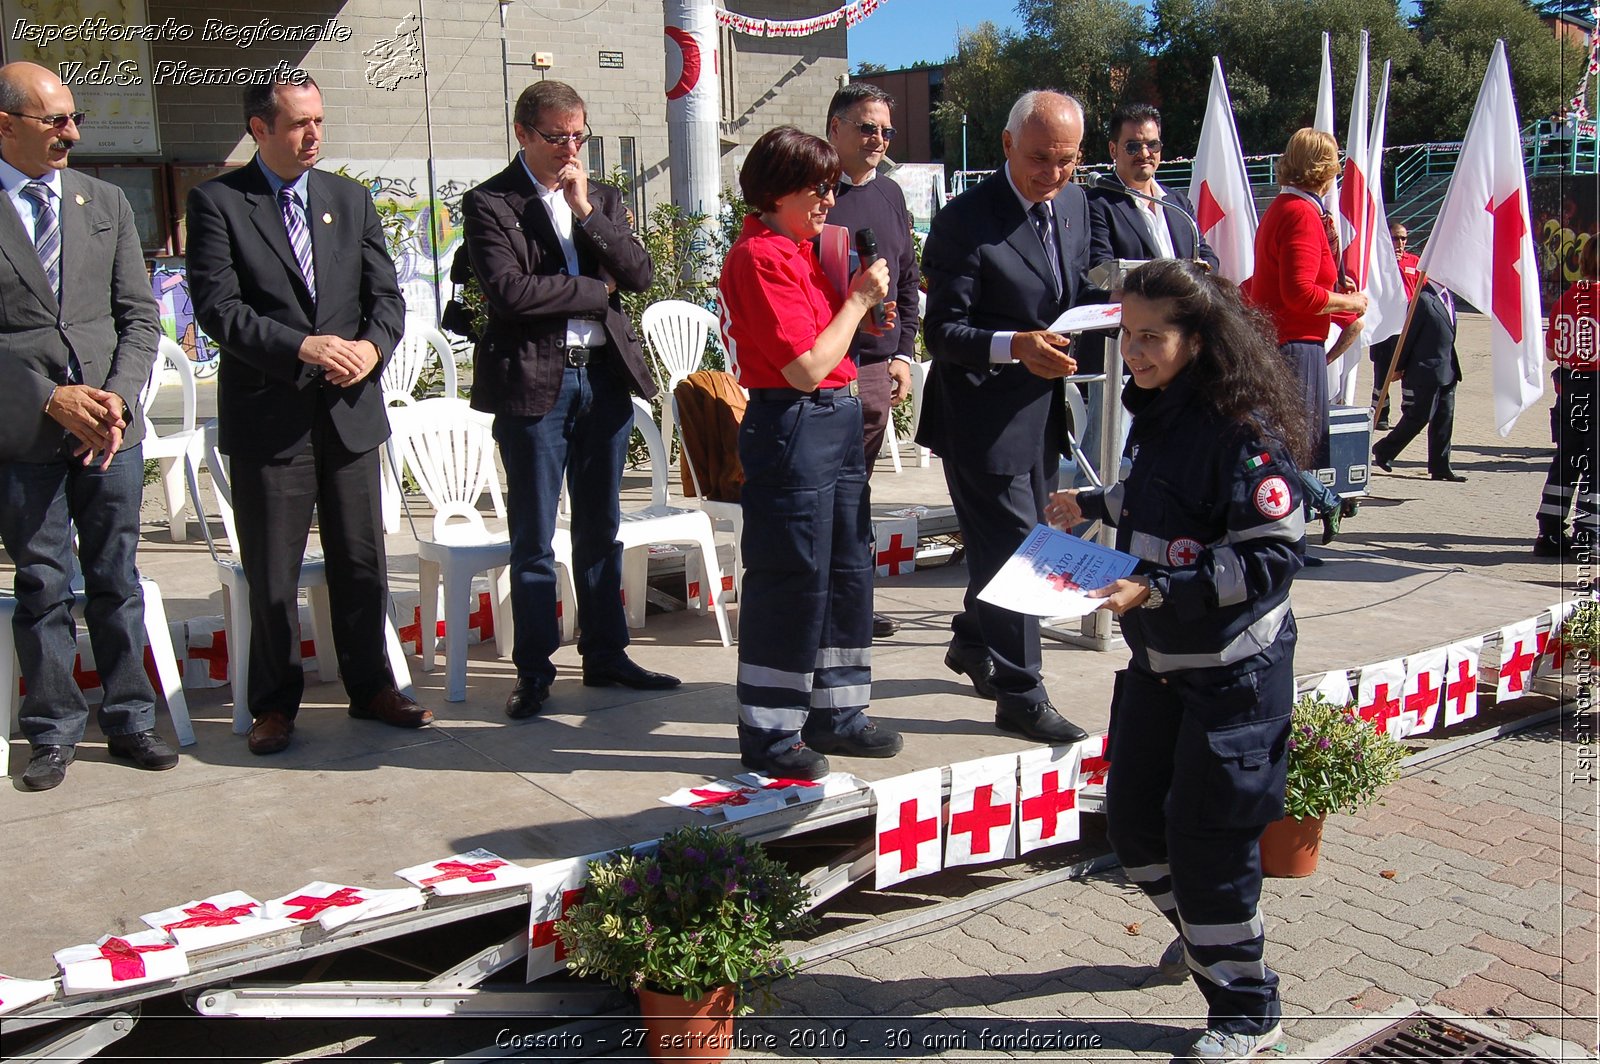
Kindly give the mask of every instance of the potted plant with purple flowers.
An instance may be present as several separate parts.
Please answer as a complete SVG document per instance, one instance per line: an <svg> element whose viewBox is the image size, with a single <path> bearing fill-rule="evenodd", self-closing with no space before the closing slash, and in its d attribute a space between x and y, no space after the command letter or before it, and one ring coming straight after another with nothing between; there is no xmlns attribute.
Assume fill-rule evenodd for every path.
<svg viewBox="0 0 1600 1064"><path fill-rule="evenodd" d="M1286 817L1268 827L1261 840L1262 871L1268 876L1295 877L1309 875L1316 867L1324 818L1332 812L1354 813L1375 800L1381 790L1396 779L1406 750L1399 742L1356 714L1353 706L1335 706L1318 695L1308 695L1294 705L1287 751Z"/></svg>
<svg viewBox="0 0 1600 1064"><path fill-rule="evenodd" d="M591 863L586 897L557 924L570 969L580 975L596 975L639 996L654 1055L676 1059L715 1060L726 1056L733 1044L732 1015L751 1011L746 999L755 991L770 1000L770 984L793 970L782 943L810 926L806 910L809 893L798 875L766 853L761 845L736 834L700 826L686 826L664 836L653 853L618 852ZM698 1031L658 1034L656 1020L685 1011L698 1011L710 1024Z"/></svg>

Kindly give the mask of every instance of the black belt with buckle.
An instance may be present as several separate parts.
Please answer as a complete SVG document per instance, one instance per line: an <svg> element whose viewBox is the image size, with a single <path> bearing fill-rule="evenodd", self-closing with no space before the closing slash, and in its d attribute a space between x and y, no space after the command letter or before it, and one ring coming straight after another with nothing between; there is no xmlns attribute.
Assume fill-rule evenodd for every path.
<svg viewBox="0 0 1600 1064"><path fill-rule="evenodd" d="M584 347L564 347L557 349L562 353L566 366L574 368L584 368L589 366L599 349Z"/></svg>
<svg viewBox="0 0 1600 1064"><path fill-rule="evenodd" d="M858 382L852 381L846 385L830 388L823 388L808 392L790 388L749 388L749 398L757 400L791 402L802 400L809 400L821 402L831 402L835 399L859 395Z"/></svg>

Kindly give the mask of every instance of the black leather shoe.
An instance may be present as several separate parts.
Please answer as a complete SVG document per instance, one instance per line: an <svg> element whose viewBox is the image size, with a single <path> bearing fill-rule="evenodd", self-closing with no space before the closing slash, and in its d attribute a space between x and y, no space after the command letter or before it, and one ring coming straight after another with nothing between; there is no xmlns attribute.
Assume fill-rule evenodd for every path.
<svg viewBox="0 0 1600 1064"><path fill-rule="evenodd" d="M1086 732L1059 714L1051 702L1047 700L1032 706L998 706L994 722L1000 730L1023 735L1029 738L1054 744L1072 744L1088 738Z"/></svg>
<svg viewBox="0 0 1600 1064"><path fill-rule="evenodd" d="M179 755L151 730L141 732L108 737L108 749L111 756L131 760L141 769L160 771L174 768L179 762Z"/></svg>
<svg viewBox="0 0 1600 1064"><path fill-rule="evenodd" d="M620 657L614 661L603 664L592 664L586 660L583 666L583 685L594 687L605 687L618 685L639 690L660 690L678 687L681 682L679 678L668 674L648 671L626 657Z"/></svg>
<svg viewBox="0 0 1600 1064"><path fill-rule="evenodd" d="M1372 455L1372 464L1387 473L1393 473L1392 463L1394 458L1383 458L1375 450Z"/></svg>
<svg viewBox="0 0 1600 1064"><path fill-rule="evenodd" d="M36 791L52 789L64 781L67 769L75 758L75 745L46 745L33 747L28 765L22 776L22 784L29 789Z"/></svg>
<svg viewBox="0 0 1600 1064"><path fill-rule="evenodd" d="M1431 474L1431 478L1436 481L1454 482L1457 483L1466 482L1468 478L1451 470L1444 470L1446 471Z"/></svg>
<svg viewBox="0 0 1600 1064"><path fill-rule="evenodd" d="M1533 543L1532 552L1535 557L1572 559L1576 552L1574 544L1570 536L1563 531L1559 533L1540 533Z"/></svg>
<svg viewBox="0 0 1600 1064"><path fill-rule="evenodd" d="M524 719L538 714L549 696L551 686L541 679L526 679L518 678L505 704L505 715L512 719Z"/></svg>
<svg viewBox="0 0 1600 1064"><path fill-rule="evenodd" d="M899 733L872 722L858 732L843 736L824 733L803 736L805 744L820 754L868 758L889 758L898 754L903 748L903 738Z"/></svg>
<svg viewBox="0 0 1600 1064"><path fill-rule="evenodd" d="M797 742L779 754L741 755L741 763L747 768L778 779L816 780L829 773L829 764L825 756L808 747L804 742Z"/></svg>
<svg viewBox="0 0 1600 1064"><path fill-rule="evenodd" d="M945 665L953 672L965 674L971 682L975 692L979 697L992 700L998 696L993 682L995 670L993 659L986 654L976 658L963 655L952 648L947 651L944 661Z"/></svg>
<svg viewBox="0 0 1600 1064"><path fill-rule="evenodd" d="M892 636L899 630L899 623L884 614L874 613L872 620L872 635L874 639L880 639Z"/></svg>

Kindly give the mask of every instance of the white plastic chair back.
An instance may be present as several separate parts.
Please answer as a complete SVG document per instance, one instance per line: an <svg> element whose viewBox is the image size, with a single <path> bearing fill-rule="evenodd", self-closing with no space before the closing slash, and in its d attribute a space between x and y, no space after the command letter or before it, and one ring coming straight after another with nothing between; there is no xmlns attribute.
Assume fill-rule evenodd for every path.
<svg viewBox="0 0 1600 1064"><path fill-rule="evenodd" d="M149 416L149 412L160 389L165 370L170 369L178 375L182 391L182 416L178 432L192 431L196 428L197 390L192 364L181 346L164 335L158 343L157 357L153 363L150 377L141 390L139 401L145 424L145 447L147 455L152 442L160 439Z"/></svg>
<svg viewBox="0 0 1600 1064"><path fill-rule="evenodd" d="M210 477L219 518L222 522L227 542L226 553L236 554L238 541L229 474L228 458L220 451L217 419L210 419L204 426L204 458ZM200 500L197 480L191 479L190 486L195 508L214 558L221 554L211 535L205 511Z"/></svg>
<svg viewBox="0 0 1600 1064"><path fill-rule="evenodd" d="M651 509L664 508L668 505L668 484L669 468L662 430L655 422L652 409L646 401L636 396L633 399L635 429L641 433L647 448L651 472Z"/></svg>
<svg viewBox="0 0 1600 1064"><path fill-rule="evenodd" d="M405 331L393 355L386 364L381 379L385 403L412 403L419 378L430 362L437 361L443 369L445 398L455 398L458 394L457 366L447 338L426 319L407 313Z"/></svg>
<svg viewBox="0 0 1600 1064"><path fill-rule="evenodd" d="M435 538L444 543L450 540L438 534L448 520L476 514L475 503L495 479L495 445L490 428L474 414L466 400L445 398L428 400L394 412L391 422L402 459L435 511Z"/></svg>
<svg viewBox="0 0 1600 1064"><path fill-rule="evenodd" d="M641 318L641 328L647 346L661 367L663 391L670 394L677 384L701 367L709 340L720 345L719 325L716 315L703 307L681 300L664 300L647 307ZM667 416L665 405L661 435L666 442L672 440L675 418Z"/></svg>

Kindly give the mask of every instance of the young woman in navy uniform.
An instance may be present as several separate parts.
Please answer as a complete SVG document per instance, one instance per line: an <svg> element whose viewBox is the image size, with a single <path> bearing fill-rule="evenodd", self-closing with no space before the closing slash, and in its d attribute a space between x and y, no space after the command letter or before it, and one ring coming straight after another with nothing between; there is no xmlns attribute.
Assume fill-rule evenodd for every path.
<svg viewBox="0 0 1600 1064"><path fill-rule="evenodd" d="M840 159L828 142L791 127L779 127L759 137L740 172L741 191L753 209L724 263L719 285L723 335L731 367L750 396L738 437L744 473L739 661L738 682L740 759L746 766L779 777L815 779L828 772L827 754L889 758L901 750L901 735L868 720L874 564L861 408L848 347L869 311L884 300L889 284L888 266L881 258L860 269L841 298L820 268L812 241L821 233L840 173Z"/></svg>
<svg viewBox="0 0 1600 1064"><path fill-rule="evenodd" d="M1123 399L1133 416L1128 446L1133 464L1128 480L1103 490L1055 493L1046 512L1058 528L1097 518L1117 528L1117 547L1141 559L1135 574L1096 592L1118 616L1133 659L1117 679L1109 737L1108 835L1129 877L1145 891L1180 933L1161 965L1168 975L1192 973L1209 1006L1208 1029L1192 1049L1198 1061L1239 1061L1277 1043L1281 1031L1277 976L1264 963L1257 842L1264 826L1283 816L1296 628L1288 600L1291 581L1303 562L1305 528L1298 466L1311 449L1306 410L1295 379L1277 352L1269 321L1243 304L1235 285L1186 260L1157 260L1135 270L1124 282L1121 353L1134 378Z"/></svg>

